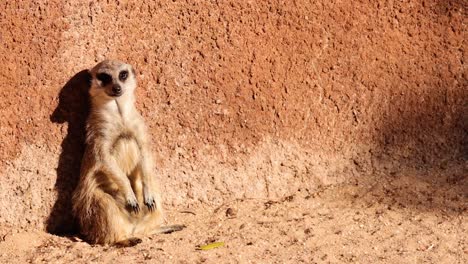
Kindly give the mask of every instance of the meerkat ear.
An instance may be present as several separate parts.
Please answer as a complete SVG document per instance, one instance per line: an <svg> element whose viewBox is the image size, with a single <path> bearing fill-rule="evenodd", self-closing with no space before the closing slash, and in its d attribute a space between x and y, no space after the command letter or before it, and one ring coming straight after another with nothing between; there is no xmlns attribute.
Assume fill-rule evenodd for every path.
<svg viewBox="0 0 468 264"><path fill-rule="evenodd" d="M87 85L88 86L90 87L92 83L92 74L90 70L86 70L85 76L85 80Z"/></svg>
<svg viewBox="0 0 468 264"><path fill-rule="evenodd" d="M136 78L136 74L134 69L133 66L130 66L131 71L135 78Z"/></svg>

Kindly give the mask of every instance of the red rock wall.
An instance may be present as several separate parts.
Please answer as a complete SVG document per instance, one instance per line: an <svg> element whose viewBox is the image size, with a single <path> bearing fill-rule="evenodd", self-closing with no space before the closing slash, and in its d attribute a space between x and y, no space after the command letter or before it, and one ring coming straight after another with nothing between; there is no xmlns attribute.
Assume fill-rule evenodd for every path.
<svg viewBox="0 0 468 264"><path fill-rule="evenodd" d="M320 185L351 181L380 168L392 171L413 168L447 167L454 162L466 162L468 154L467 139L467 72L466 68L467 8L465 1L172 1L71 1L1 1L0 6L0 83L0 135L1 141L0 223L23 228L48 228L51 232L66 231L70 228L69 199L78 175L82 152L86 101L81 71L89 68L105 58L116 58L132 63L139 73L138 107L146 118L154 144L158 167L156 174L160 179L167 207L184 206L198 202L213 204L240 197L276 198L303 188L311 190Z"/></svg>

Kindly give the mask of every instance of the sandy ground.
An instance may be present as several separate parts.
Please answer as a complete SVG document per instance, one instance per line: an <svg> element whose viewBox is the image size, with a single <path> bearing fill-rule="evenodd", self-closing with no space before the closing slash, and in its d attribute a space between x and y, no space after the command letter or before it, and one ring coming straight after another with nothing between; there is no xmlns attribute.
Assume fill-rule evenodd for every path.
<svg viewBox="0 0 468 264"><path fill-rule="evenodd" d="M386 1L271 1L159 1L18 0L0 2L0 143L0 263L54 262L61 263L122 263L126 262L185 263L298 263L467 263L468 149L467 0ZM150 237L133 248L91 246L77 238L50 235L72 227L70 196L78 180L84 146L87 93L86 70L105 58L117 58L134 65L138 75L137 106L144 116L154 144L157 168L170 223L184 223L188 229L173 234ZM197 251L196 246L222 240L226 246L206 251ZM459 162L465 163L458 168L451 168Z"/></svg>
<svg viewBox="0 0 468 264"><path fill-rule="evenodd" d="M92 246L76 237L60 237L37 231L16 231L3 228L0 246L0 262L5 263L186 263L388 263L468 263L468 206L466 202L466 177L453 178L450 185L423 180L418 176L394 175L380 178L376 181L369 181L324 188L314 192L304 190L280 200L257 199L253 198L233 200L216 207L200 205L189 208L178 208L168 212L168 217L172 223L184 223L188 228L179 232L145 238L141 244L130 248L118 248L106 246ZM224 246L205 251L197 250L197 246L213 242L225 242Z"/></svg>

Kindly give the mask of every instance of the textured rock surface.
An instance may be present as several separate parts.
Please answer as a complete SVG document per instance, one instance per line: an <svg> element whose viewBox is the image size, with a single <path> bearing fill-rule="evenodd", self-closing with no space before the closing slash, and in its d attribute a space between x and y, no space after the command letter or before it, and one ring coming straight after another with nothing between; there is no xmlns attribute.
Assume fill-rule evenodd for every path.
<svg viewBox="0 0 468 264"><path fill-rule="evenodd" d="M1 1L0 6L0 83L0 136L1 142L0 223L17 228L47 229L52 232L70 231L72 222L68 212L70 194L77 179L83 147L83 126L86 114L86 92L82 89L83 71L105 58L117 58L135 65L139 77L138 106L147 121L153 140L158 166L157 174L163 187L165 202L169 207L203 203L215 206L235 198L279 198L294 193L301 187L311 192L319 186L350 182L365 182L374 171L384 171L391 175L403 173L407 170L441 170L439 174L428 174L415 180L463 186L466 182L468 95L466 39L467 10L466 1L134 1L100 2L52 1ZM448 175L443 172L448 168L455 172Z"/></svg>

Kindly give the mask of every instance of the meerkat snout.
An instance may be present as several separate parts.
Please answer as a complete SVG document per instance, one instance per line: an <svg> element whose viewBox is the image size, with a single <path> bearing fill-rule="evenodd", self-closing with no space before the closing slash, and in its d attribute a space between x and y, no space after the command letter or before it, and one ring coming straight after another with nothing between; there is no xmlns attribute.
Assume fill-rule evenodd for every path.
<svg viewBox="0 0 468 264"><path fill-rule="evenodd" d="M112 96L116 96L117 97L121 95L122 94L122 90L120 85L118 84L114 84L112 88Z"/></svg>

